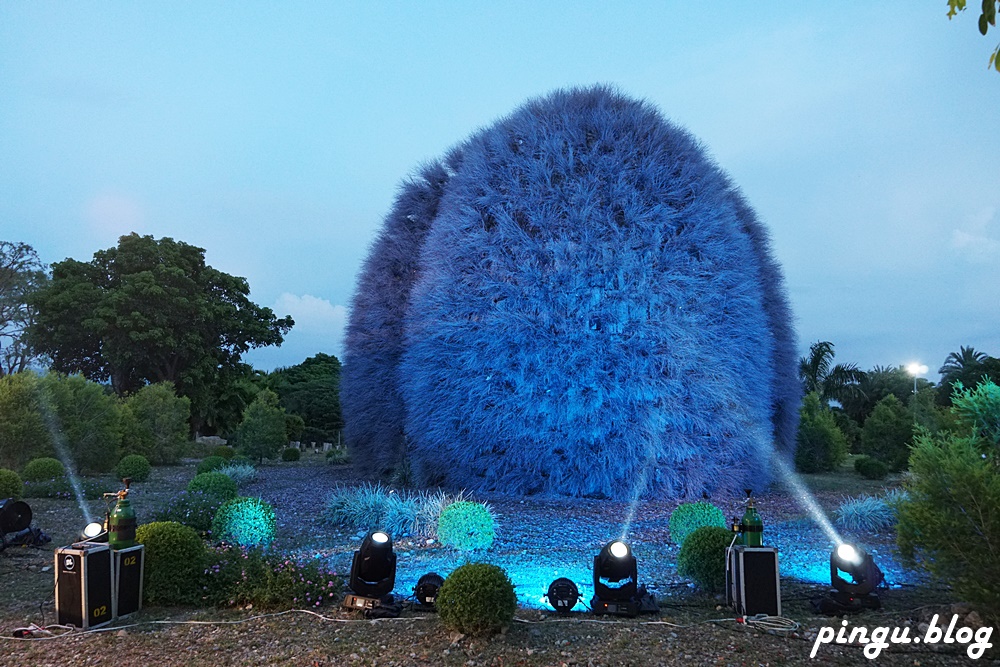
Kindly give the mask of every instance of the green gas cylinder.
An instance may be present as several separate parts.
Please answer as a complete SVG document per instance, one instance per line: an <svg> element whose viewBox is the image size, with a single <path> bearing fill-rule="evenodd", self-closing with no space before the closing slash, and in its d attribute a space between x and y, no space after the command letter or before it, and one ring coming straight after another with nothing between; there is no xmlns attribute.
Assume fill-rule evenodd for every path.
<svg viewBox="0 0 1000 667"><path fill-rule="evenodd" d="M763 526L762 520L756 509L751 489L746 489L747 499L747 507L742 519L741 525L742 531L742 541L743 545L751 547L758 547L763 546L762 540Z"/></svg>
<svg viewBox="0 0 1000 667"><path fill-rule="evenodd" d="M136 535L137 517L128 498L130 480L124 479L125 489L116 494L118 499L116 505L109 515L108 520L108 542L111 549L122 549L131 547L136 545Z"/></svg>

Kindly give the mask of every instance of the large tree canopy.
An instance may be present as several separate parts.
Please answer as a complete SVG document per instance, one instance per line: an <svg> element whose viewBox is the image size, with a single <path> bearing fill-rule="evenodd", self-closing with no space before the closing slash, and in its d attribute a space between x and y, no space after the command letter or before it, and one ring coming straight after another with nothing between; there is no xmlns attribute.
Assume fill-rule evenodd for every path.
<svg viewBox="0 0 1000 667"><path fill-rule="evenodd" d="M36 292L32 300L39 314L29 330L30 342L52 358L52 368L66 373L80 372L92 380L109 381L118 395L130 394L148 383L168 381L175 385L179 394L191 398L193 416L206 415L221 380L228 375L246 375L240 356L252 348L280 344L293 323L291 317L277 318L273 312L250 301L247 281L207 266L203 249L168 238L158 239L133 234L121 237L117 247L97 252L89 263L70 259L53 264L51 282Z"/></svg>
<svg viewBox="0 0 1000 667"><path fill-rule="evenodd" d="M341 365L336 356L319 353L295 366L277 369L268 375L267 384L279 396L281 405L290 414L300 416L306 426L301 438L307 442L335 441L337 431L344 427L339 396Z"/></svg>
<svg viewBox="0 0 1000 667"><path fill-rule="evenodd" d="M17 242L0 241L0 376L21 371L28 367L34 356L25 338L25 332L34 319L36 309L29 304L31 295L47 282L46 268L31 245Z"/></svg>

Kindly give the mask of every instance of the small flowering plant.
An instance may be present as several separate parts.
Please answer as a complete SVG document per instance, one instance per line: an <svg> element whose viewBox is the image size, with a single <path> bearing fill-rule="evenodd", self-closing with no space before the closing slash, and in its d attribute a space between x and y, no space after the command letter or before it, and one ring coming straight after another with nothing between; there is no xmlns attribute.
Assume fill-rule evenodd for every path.
<svg viewBox="0 0 1000 667"><path fill-rule="evenodd" d="M237 607L252 604L255 608L270 609L313 608L328 604L339 604L344 581L336 572L326 568L324 562L318 559L300 561L275 552L268 552L259 548L244 549L239 547L224 545L213 549L211 563L205 570L204 596L206 601L221 607Z"/></svg>

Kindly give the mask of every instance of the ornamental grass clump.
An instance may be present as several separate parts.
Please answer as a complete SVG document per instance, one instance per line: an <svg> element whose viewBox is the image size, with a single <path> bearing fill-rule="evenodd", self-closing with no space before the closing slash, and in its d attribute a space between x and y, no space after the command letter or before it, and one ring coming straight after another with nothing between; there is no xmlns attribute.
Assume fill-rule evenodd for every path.
<svg viewBox="0 0 1000 667"><path fill-rule="evenodd" d="M690 578L700 587L707 592L718 592L724 590L726 579L725 549L732 543L734 535L730 530L716 526L702 526L691 533L682 545L677 561L678 574Z"/></svg>
<svg viewBox="0 0 1000 667"><path fill-rule="evenodd" d="M896 521L896 514L893 508L882 498L867 495L863 495L856 498L850 497L846 498L835 512L837 524L847 530L859 533L874 533L892 527Z"/></svg>
<svg viewBox="0 0 1000 667"><path fill-rule="evenodd" d="M251 482L255 479L257 472L256 468L252 465L240 464L228 464L220 468L217 471L231 478L236 483L238 487L243 486Z"/></svg>
<svg viewBox="0 0 1000 667"><path fill-rule="evenodd" d="M276 533L276 519L274 508L268 503L259 498L237 497L223 504L216 513L212 526L212 538L217 542L239 545L244 548L269 546L273 541Z"/></svg>
<svg viewBox="0 0 1000 667"><path fill-rule="evenodd" d="M197 604L201 595L201 577L206 561L206 551L204 543L194 529L175 522L154 522L138 526L136 534L137 541L145 546L144 582L143 595L145 601L150 604L172 605Z"/></svg>
<svg viewBox="0 0 1000 667"><path fill-rule="evenodd" d="M435 604L440 619L447 628L474 637L495 635L509 625L513 619L517 606L517 600L513 584L504 570L495 565L483 563L468 563L457 568L446 578L439 591Z"/></svg>
<svg viewBox="0 0 1000 667"><path fill-rule="evenodd" d="M669 529L672 540L679 545L683 545L687 537L698 528L705 526L727 527L726 519L721 509L711 503L698 501L693 503L681 503L671 514L669 520Z"/></svg>
<svg viewBox="0 0 1000 667"><path fill-rule="evenodd" d="M438 522L438 539L443 545L452 547L464 552L488 549L493 543L495 535L495 522L492 512L485 504L468 501L460 501L449 504L441 513Z"/></svg>
<svg viewBox="0 0 1000 667"><path fill-rule="evenodd" d="M21 474L21 478L27 482L35 482L53 479L61 477L66 474L65 468L61 461L57 459L49 457L43 457L30 460L24 467Z"/></svg>

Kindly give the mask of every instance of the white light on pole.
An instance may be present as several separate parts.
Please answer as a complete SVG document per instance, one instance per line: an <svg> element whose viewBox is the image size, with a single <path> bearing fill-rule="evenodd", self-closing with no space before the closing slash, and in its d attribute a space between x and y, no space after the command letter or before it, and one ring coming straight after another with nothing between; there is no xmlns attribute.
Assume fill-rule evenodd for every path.
<svg viewBox="0 0 1000 667"><path fill-rule="evenodd" d="M913 393L917 394L917 378L927 373L929 369L928 366L914 362L906 366L906 371L914 377L914 386Z"/></svg>

